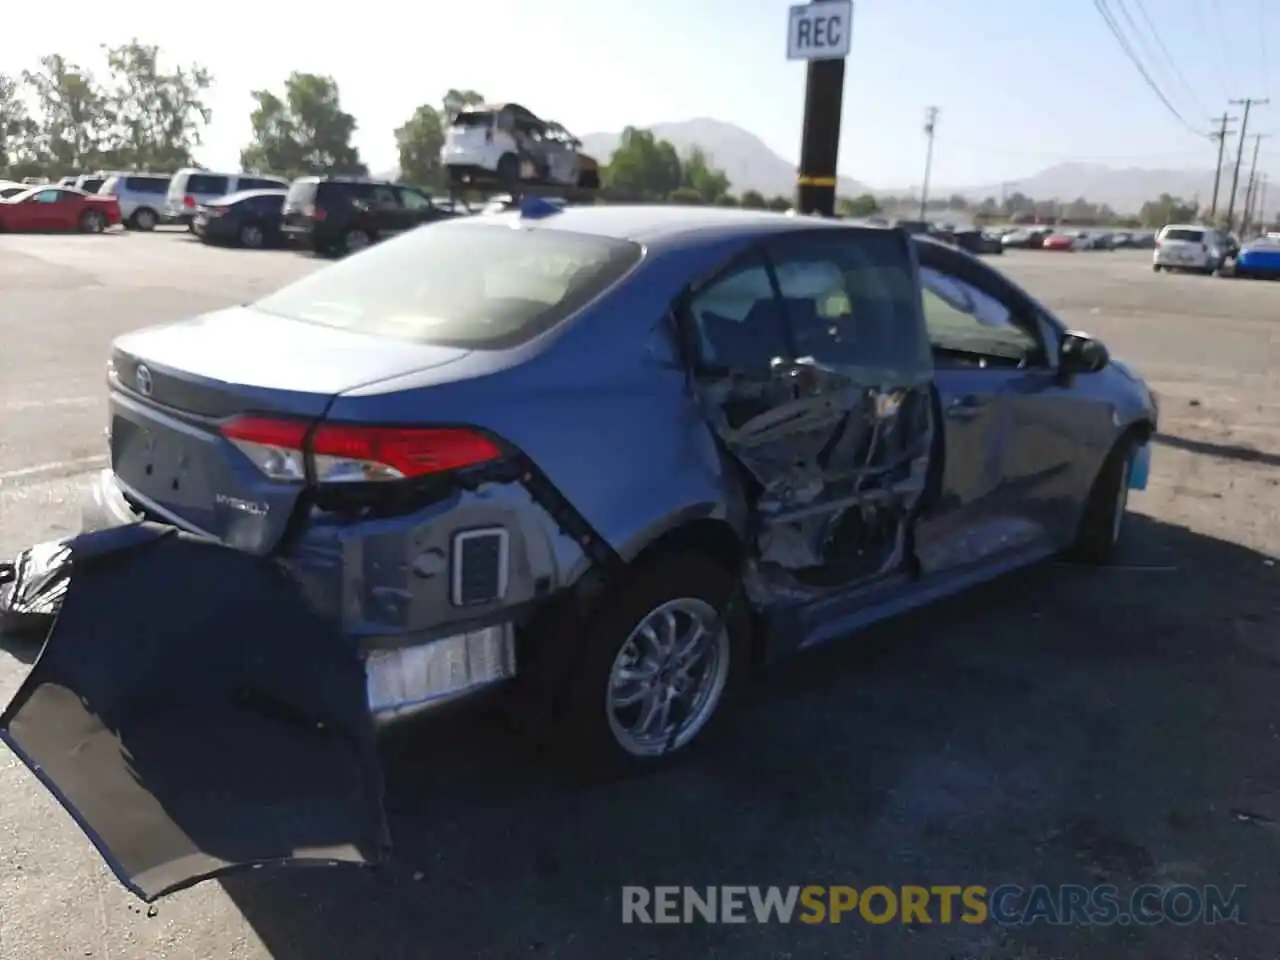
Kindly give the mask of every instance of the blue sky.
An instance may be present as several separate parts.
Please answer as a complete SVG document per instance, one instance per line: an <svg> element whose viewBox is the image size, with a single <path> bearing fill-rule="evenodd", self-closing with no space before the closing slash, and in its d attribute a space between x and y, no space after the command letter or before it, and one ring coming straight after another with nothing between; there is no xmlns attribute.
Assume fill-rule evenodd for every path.
<svg viewBox="0 0 1280 960"><path fill-rule="evenodd" d="M805 66L785 61L787 0L525 0L477 0L465 18L449 12L469 5L378 6L371 21L343 15L347 5L254 4L230 0L206 9L150 0L130 0L113 15L63 5L45 51L25 29L0 33L0 66L9 71L32 65L41 52L58 52L96 66L98 44L123 41L135 33L183 61L198 60L212 69L218 83L211 99L215 117L200 158L213 167L235 166L248 133L249 89L278 85L291 68L331 74L340 84L344 105L361 123L356 143L374 170L395 165L392 131L422 101L436 102L449 86L476 88L492 99L517 100L581 133L704 115L742 125L790 160L798 156ZM1094 161L1116 166L1213 168L1213 145L1184 127L1156 98L1123 53L1089 0L855 0L854 37L847 68L840 172L881 188L918 183L923 159L922 117L926 104L939 105L934 181L940 187L1014 180L1060 161ZM1135 0L1123 1L1142 34L1134 43L1158 83L1189 124L1204 132L1229 97L1270 95L1272 62L1280 67L1280 3L1275 0L1142 0L1177 69L1166 63ZM1256 110L1252 132L1280 131L1280 101ZM1264 169L1269 144L1280 158L1280 138L1263 144ZM1136 32L1117 8L1116 17L1131 37Z"/></svg>

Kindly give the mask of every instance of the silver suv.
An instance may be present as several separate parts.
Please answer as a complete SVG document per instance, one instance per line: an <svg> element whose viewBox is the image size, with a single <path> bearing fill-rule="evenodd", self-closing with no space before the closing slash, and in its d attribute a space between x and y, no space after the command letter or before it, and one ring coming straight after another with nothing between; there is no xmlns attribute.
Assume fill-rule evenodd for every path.
<svg viewBox="0 0 1280 960"><path fill-rule="evenodd" d="M123 173L109 176L99 189L97 193L116 197L119 204L122 218L126 228L147 231L153 230L161 220L170 181L169 175L144 173Z"/></svg>

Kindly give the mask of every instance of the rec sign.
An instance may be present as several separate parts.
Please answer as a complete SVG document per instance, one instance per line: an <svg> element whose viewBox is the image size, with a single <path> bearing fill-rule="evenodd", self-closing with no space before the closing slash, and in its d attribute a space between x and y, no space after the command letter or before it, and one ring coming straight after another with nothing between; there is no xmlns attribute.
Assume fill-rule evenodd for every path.
<svg viewBox="0 0 1280 960"><path fill-rule="evenodd" d="M810 4L791 6L789 13L789 22L787 60L812 60L845 59L850 51L850 47L853 6L852 0L819 0Z"/></svg>

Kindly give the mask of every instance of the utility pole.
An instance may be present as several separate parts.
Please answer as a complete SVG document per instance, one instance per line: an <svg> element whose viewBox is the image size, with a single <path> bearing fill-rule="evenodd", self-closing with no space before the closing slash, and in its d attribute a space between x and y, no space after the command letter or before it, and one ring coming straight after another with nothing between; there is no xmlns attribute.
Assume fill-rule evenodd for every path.
<svg viewBox="0 0 1280 960"><path fill-rule="evenodd" d="M1237 153L1226 217L1226 229L1230 231L1233 221L1234 207L1239 180L1239 175L1243 157L1243 150L1251 108L1255 106L1261 106L1269 104L1269 99L1260 99L1247 98L1240 100L1230 100L1228 104L1244 106Z"/></svg>
<svg viewBox="0 0 1280 960"><path fill-rule="evenodd" d="M849 0L825 0L789 10L787 59L806 61L806 82L800 163L797 177L796 208L798 213L835 217L837 166L842 115L845 61L850 49L853 5Z"/></svg>
<svg viewBox="0 0 1280 960"><path fill-rule="evenodd" d="M1216 216L1219 193L1225 143L1225 138L1229 131L1227 126L1237 120L1225 112L1220 118L1215 118L1215 122L1219 124L1216 130L1212 131L1209 136L1218 142L1217 159L1211 206L1210 219L1216 221Z"/></svg>
<svg viewBox="0 0 1280 960"><path fill-rule="evenodd" d="M1257 166L1260 143L1267 135L1257 133L1254 137L1254 145L1250 169L1242 222L1242 231L1245 229L1251 218L1257 182Z"/></svg>
<svg viewBox="0 0 1280 960"><path fill-rule="evenodd" d="M927 139L926 157L923 182L921 193L919 219L923 220L927 219L927 204L933 154L934 137L939 108L935 106L929 106L926 111L926 118L924 129Z"/></svg>
<svg viewBox="0 0 1280 960"><path fill-rule="evenodd" d="M1257 220L1261 225L1265 233L1269 225L1266 212L1266 204L1268 181L1268 176L1264 171L1261 176L1260 196L1258 206L1258 211Z"/></svg>

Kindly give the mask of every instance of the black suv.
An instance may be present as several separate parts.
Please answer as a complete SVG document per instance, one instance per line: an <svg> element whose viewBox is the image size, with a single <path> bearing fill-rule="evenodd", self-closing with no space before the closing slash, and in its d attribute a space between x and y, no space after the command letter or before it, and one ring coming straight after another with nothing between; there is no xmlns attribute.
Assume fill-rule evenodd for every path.
<svg viewBox="0 0 1280 960"><path fill-rule="evenodd" d="M387 182L353 178L308 176L294 180L288 190L282 210L281 232L286 240L324 254L353 252L379 240L429 222L448 218L454 215L449 209L437 205L429 195L411 186Z"/></svg>

